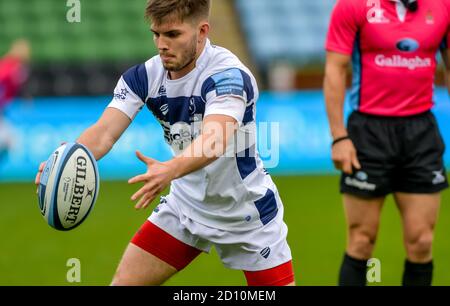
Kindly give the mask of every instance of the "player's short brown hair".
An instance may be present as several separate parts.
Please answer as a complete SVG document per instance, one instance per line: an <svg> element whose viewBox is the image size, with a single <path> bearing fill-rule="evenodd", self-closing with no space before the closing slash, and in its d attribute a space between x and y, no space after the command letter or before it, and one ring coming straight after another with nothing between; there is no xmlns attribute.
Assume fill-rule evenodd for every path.
<svg viewBox="0 0 450 306"><path fill-rule="evenodd" d="M145 16L148 21L157 24L161 24L167 16L173 20L182 22L187 21L197 21L201 19L208 19L209 17L211 2L210 0L149 0L146 7Z"/></svg>

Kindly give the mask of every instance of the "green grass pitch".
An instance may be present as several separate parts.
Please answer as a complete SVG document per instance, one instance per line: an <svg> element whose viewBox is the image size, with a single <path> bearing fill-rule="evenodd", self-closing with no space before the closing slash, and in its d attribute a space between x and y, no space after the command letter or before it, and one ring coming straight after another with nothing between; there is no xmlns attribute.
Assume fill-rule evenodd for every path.
<svg viewBox="0 0 450 306"><path fill-rule="evenodd" d="M34 184L0 184L0 230L1 234L0 271L0 285L74 285L66 281L66 274L69 269L65 264L69 258L78 258L81 263L81 285L108 285L113 275L122 253L133 234L146 219L152 210L135 211L129 198L137 187L123 182L102 182L97 203L88 219L78 228L69 232L59 232L50 228L44 221L39 212ZM336 285L338 271L345 246L345 230L344 217L339 193L338 192L338 176L294 176L275 178L285 206L285 220L289 227L288 239L292 251L297 285ZM379 235L374 257L381 259L381 285L399 285L405 256L403 248L400 217L390 196L384 206ZM246 285L243 272L225 269L214 251L210 254L201 254L191 265L168 281L166 285ZM450 242L447 236L450 231L450 191L443 193L443 202L436 230L434 249L435 270L434 275L434 285L450 285Z"/></svg>

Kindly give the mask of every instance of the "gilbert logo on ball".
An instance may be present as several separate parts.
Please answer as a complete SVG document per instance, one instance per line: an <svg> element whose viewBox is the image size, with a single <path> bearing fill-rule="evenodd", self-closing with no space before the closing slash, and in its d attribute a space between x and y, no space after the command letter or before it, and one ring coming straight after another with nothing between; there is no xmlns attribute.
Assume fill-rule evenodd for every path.
<svg viewBox="0 0 450 306"><path fill-rule="evenodd" d="M83 145L76 143L68 143L61 146L52 153L45 165L41 178L38 193L39 207L43 216L49 225L58 230L66 231L74 228L81 224L86 218L94 206L98 194L99 186L99 177L97 163L91 152Z"/></svg>

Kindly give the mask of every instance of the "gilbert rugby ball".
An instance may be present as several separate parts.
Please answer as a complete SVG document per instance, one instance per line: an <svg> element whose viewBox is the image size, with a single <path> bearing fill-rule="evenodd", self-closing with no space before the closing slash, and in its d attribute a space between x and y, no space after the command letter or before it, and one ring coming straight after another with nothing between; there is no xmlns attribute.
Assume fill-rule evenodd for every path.
<svg viewBox="0 0 450 306"><path fill-rule="evenodd" d="M98 194L99 186L99 177L96 160L88 149L83 145L76 143L66 143L54 151L49 158L46 163L41 176L38 191L38 198L40 211L49 225L58 230L65 231L73 229L82 223L87 217L94 205Z"/></svg>

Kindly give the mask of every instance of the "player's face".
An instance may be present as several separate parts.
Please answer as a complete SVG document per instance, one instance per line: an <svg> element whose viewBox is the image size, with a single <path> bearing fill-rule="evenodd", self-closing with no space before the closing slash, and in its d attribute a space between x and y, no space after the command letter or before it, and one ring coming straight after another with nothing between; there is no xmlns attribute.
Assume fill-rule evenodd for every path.
<svg viewBox="0 0 450 306"><path fill-rule="evenodd" d="M154 35L154 40L159 52L164 67L171 72L181 72L185 70L188 72L195 67L195 61L197 57L199 48L199 35L197 26L189 22L170 21L159 24L152 24L151 29Z"/></svg>

